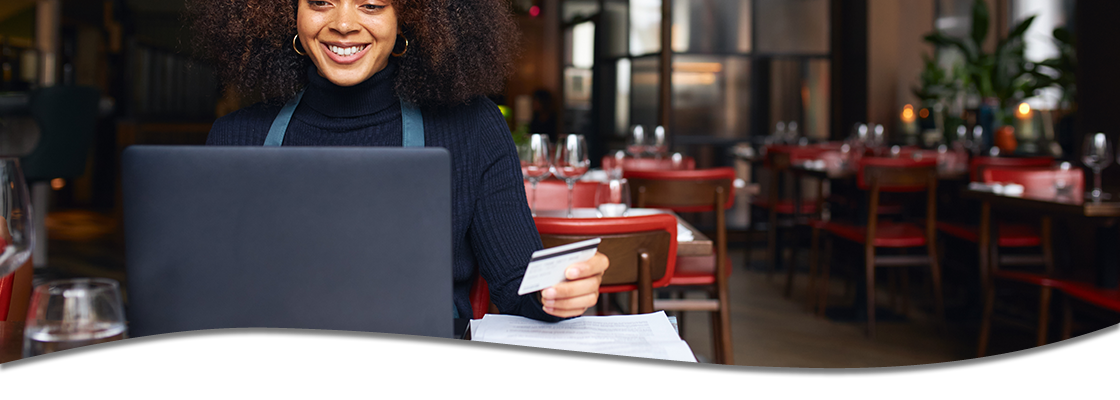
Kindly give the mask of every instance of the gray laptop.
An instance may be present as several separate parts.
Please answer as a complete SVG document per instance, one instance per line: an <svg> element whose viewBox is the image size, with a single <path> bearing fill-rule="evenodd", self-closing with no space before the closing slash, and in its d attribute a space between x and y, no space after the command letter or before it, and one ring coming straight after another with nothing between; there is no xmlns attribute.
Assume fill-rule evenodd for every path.
<svg viewBox="0 0 1120 400"><path fill-rule="evenodd" d="M133 146L125 150L122 160L129 330L132 337L202 329L260 327L341 330L451 337L453 327L450 174L450 153L438 148L385 148Z"/></svg>

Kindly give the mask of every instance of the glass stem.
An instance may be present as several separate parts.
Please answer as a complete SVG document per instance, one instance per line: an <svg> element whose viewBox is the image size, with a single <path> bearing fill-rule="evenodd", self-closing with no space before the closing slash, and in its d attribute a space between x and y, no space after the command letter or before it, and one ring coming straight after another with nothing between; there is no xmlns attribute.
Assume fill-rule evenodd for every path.
<svg viewBox="0 0 1120 400"><path fill-rule="evenodd" d="M1101 195L1101 167L1094 167L1094 197Z"/></svg>
<svg viewBox="0 0 1120 400"><path fill-rule="evenodd" d="M530 180L531 184L532 199L531 208L531 214L534 218L536 216L535 209L536 202L537 198L536 193L538 182L535 178Z"/></svg>
<svg viewBox="0 0 1120 400"><path fill-rule="evenodd" d="M573 207L573 202L574 180L566 180L568 188L568 206L567 217L572 219L573 215L572 211Z"/></svg>

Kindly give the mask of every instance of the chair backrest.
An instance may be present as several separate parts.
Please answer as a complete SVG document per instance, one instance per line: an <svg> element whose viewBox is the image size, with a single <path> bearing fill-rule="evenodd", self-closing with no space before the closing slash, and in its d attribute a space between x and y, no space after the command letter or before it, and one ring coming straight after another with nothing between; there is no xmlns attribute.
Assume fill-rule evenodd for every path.
<svg viewBox="0 0 1120 400"><path fill-rule="evenodd" d="M683 156L680 161L675 161L668 157L664 157L659 159L649 158L637 158L627 157L622 159L622 170L692 170L696 168L695 158L688 156ZM617 166L618 160L610 154L602 158L602 169L607 170L613 169Z"/></svg>
<svg viewBox="0 0 1120 400"><path fill-rule="evenodd" d="M567 210L568 190L567 185L564 181L556 179L545 179L538 183L536 191L536 210ZM573 188L573 208L591 208L596 207L595 200L595 194L601 182L592 181L577 181ZM527 199L530 204L534 203L531 182L525 181L524 185Z"/></svg>
<svg viewBox="0 0 1120 400"><path fill-rule="evenodd" d="M15 282L14 279L16 274L14 272L0 278L0 322L8 320L7 318L14 290L13 287ZM2 235L6 232L0 232L0 252L1 254L6 247L8 243Z"/></svg>
<svg viewBox="0 0 1120 400"><path fill-rule="evenodd" d="M970 163L970 179L973 181L980 181L984 170L991 167L1014 168L1043 167L1048 167L1053 164L1054 158L1049 156L1027 157L974 157Z"/></svg>
<svg viewBox="0 0 1120 400"><path fill-rule="evenodd" d="M734 168L725 167L719 168L684 171L625 171L624 176L629 182L632 200L637 208L664 208L679 212L697 212L712 211L716 209L715 204L718 193L722 193L725 198L723 209L730 209L734 203L734 194L733 185L736 177Z"/></svg>
<svg viewBox="0 0 1120 400"><path fill-rule="evenodd" d="M908 157L893 158L879 157L863 157L859 163L859 170L857 176L857 184L860 189L869 190L877 182L879 191L888 192L918 192L929 190L937 181L936 168L937 162L936 158L916 160Z"/></svg>
<svg viewBox="0 0 1120 400"><path fill-rule="evenodd" d="M603 277L600 292L614 292L636 290L641 283L639 279L640 254L645 253L650 261L650 283L653 288L667 286L672 277L676 262L677 244L676 238L677 224L676 218L670 214L653 214L639 216L615 218L562 218L536 217L535 222L545 248L553 247L597 237L603 239L597 250L609 258L610 265Z"/></svg>
<svg viewBox="0 0 1120 400"><path fill-rule="evenodd" d="M97 89L83 86L54 86L37 90L30 95L29 106L32 115L40 127L40 140L34 151L27 155L21 162L27 181L40 181L58 178L73 178L83 174L96 128L96 122L100 95Z"/></svg>
<svg viewBox="0 0 1120 400"><path fill-rule="evenodd" d="M1048 167L1020 168L998 167L990 167L983 170L982 178L984 183L1014 183L1024 186L1024 192L1047 193L1056 191L1055 185L1060 180L1070 187L1071 193L1077 193L1083 191L1084 183L1084 174L1081 168L1072 168L1064 171L1058 168Z"/></svg>
<svg viewBox="0 0 1120 400"><path fill-rule="evenodd" d="M490 308L490 296L487 283L480 273L472 284L469 294L469 299L472 309L473 319L479 319L483 318Z"/></svg>

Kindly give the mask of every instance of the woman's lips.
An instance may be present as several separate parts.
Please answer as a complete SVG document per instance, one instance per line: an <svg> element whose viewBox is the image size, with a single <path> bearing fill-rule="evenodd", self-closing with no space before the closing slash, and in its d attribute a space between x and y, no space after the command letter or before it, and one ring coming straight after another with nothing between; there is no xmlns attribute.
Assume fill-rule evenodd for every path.
<svg viewBox="0 0 1120 400"><path fill-rule="evenodd" d="M355 62L364 56L368 51L371 45L367 44L360 44L342 45L330 44L319 42L323 49L323 50L332 61L339 64L350 64ZM332 50L332 47L346 49L356 47L362 49L350 55L341 55Z"/></svg>

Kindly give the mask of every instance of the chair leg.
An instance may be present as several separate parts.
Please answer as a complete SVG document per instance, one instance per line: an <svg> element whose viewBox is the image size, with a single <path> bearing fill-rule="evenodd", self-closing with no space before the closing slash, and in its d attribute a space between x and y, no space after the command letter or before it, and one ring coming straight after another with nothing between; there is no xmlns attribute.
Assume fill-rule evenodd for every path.
<svg viewBox="0 0 1120 400"><path fill-rule="evenodd" d="M897 268L893 268L888 271L888 272L890 303L890 309L894 312L898 312L899 308L899 301L898 297L899 293L899 278Z"/></svg>
<svg viewBox="0 0 1120 400"><path fill-rule="evenodd" d="M874 247L865 244L865 260L866 280L867 316L866 333L868 337L874 339L875 335L875 319L876 291L875 280Z"/></svg>
<svg viewBox="0 0 1120 400"><path fill-rule="evenodd" d="M729 301L726 287L719 289L720 309L715 316L720 320L717 341L721 343L720 349L721 353L721 363L728 365L734 364L729 306Z"/></svg>
<svg viewBox="0 0 1120 400"><path fill-rule="evenodd" d="M1073 320L1072 307L1072 303L1068 296L1062 296L1063 302L1063 320L1061 338L1063 340L1069 339L1072 335L1072 326Z"/></svg>
<svg viewBox="0 0 1120 400"><path fill-rule="evenodd" d="M784 291L784 295L787 299L791 297L795 271L797 263L796 262L796 252L795 250L789 261L788 265L786 265L787 273L785 287Z"/></svg>
<svg viewBox="0 0 1120 400"><path fill-rule="evenodd" d="M817 292L817 276L818 265L820 261L819 246L820 229L813 227L811 235L811 242L809 270L809 284L808 289L805 295L806 307L811 310L814 296ZM787 286L791 285L787 282Z"/></svg>
<svg viewBox="0 0 1120 400"><path fill-rule="evenodd" d="M909 316L909 283L910 269L904 269L900 271L901 275L902 293L902 307L901 314Z"/></svg>
<svg viewBox="0 0 1120 400"><path fill-rule="evenodd" d="M777 253L777 213L772 209L769 214L769 223L767 232L768 238L768 249L767 253L768 271L767 277L770 281L777 268L777 260L779 255Z"/></svg>
<svg viewBox="0 0 1120 400"><path fill-rule="evenodd" d="M1044 346L1047 342L1047 333L1049 322L1049 304L1051 299L1052 289L1051 287L1043 286L1040 290L1040 296L1038 330L1037 335L1036 346Z"/></svg>
<svg viewBox="0 0 1120 400"><path fill-rule="evenodd" d="M984 290L984 304L982 321L978 341L977 357L982 357L986 355L990 332L991 322L994 305L994 282L988 282Z"/></svg>
<svg viewBox="0 0 1120 400"><path fill-rule="evenodd" d="M926 247L929 254L931 274L934 292L935 308L937 314L939 329L943 334L946 330L946 325L944 311L943 293L942 284L942 273L935 243L931 243Z"/></svg>
<svg viewBox="0 0 1120 400"><path fill-rule="evenodd" d="M827 260L821 265L821 274L819 288L816 294L818 305L816 313L818 317L824 317L827 310L827 303L830 285L830 280L829 278L831 262ZM828 235L825 240L825 244L826 254L832 254L832 249L833 239Z"/></svg>

